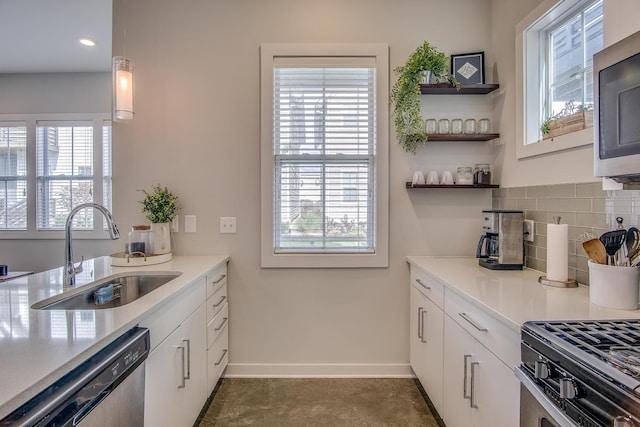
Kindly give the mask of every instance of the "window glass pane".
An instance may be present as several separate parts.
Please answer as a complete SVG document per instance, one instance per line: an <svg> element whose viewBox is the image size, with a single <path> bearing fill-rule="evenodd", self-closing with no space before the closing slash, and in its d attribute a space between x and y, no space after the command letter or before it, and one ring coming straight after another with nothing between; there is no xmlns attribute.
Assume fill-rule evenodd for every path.
<svg viewBox="0 0 640 427"><path fill-rule="evenodd" d="M375 243L373 206L375 197L372 193L375 159L375 69L371 67L275 67L274 72L274 147L275 159L274 252L373 252Z"/></svg>
<svg viewBox="0 0 640 427"><path fill-rule="evenodd" d="M545 116L547 117L559 114L564 109L591 106L593 102L592 55L602 49L603 41L602 2L600 1L580 11L570 19L558 26L554 26L549 32L549 90Z"/></svg>
<svg viewBox="0 0 640 427"><path fill-rule="evenodd" d="M65 221L72 208L80 204L93 201L93 125L89 124L57 125L49 124L44 125L38 124L36 128L38 199L37 197L37 224L39 229L64 228ZM74 227L84 229L93 229L93 209L86 209L74 217Z"/></svg>
<svg viewBox="0 0 640 427"><path fill-rule="evenodd" d="M13 230L23 230L27 228L27 163L26 159L27 151L27 133L25 124L0 124L0 229Z"/></svg>

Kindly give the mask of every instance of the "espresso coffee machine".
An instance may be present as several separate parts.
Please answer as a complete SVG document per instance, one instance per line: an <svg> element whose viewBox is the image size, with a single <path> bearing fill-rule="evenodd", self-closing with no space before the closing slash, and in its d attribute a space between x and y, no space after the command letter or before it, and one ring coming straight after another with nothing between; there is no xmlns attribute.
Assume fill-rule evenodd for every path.
<svg viewBox="0 0 640 427"><path fill-rule="evenodd" d="M478 243L476 257L479 258L479 265L494 270L522 270L524 262L524 235L523 231L524 215L522 211L506 210L487 210L482 212L482 229L483 233Z"/></svg>

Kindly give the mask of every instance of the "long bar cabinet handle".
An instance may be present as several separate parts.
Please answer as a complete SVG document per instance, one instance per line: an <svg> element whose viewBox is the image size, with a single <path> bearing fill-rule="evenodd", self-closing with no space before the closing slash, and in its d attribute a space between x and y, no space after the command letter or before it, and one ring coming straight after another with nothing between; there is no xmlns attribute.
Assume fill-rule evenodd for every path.
<svg viewBox="0 0 640 427"><path fill-rule="evenodd" d="M215 363L215 366L217 366L221 363L228 351L227 349L224 349L222 355L219 360Z"/></svg>
<svg viewBox="0 0 640 427"><path fill-rule="evenodd" d="M226 323L227 323L228 319L227 317L224 317L222 322L219 327L213 329L215 330L216 332L222 329Z"/></svg>
<svg viewBox="0 0 640 427"><path fill-rule="evenodd" d="M181 369L182 373L181 378L181 383L182 384L178 385L178 389L180 389L185 388L186 384L185 369L185 347L183 346L177 346L181 351L181 359L182 357Z"/></svg>
<svg viewBox="0 0 640 427"><path fill-rule="evenodd" d="M212 284L214 284L214 285L220 282L225 278L226 278L226 274L222 274L224 275L219 276L219 278L213 281L212 280Z"/></svg>
<svg viewBox="0 0 640 427"><path fill-rule="evenodd" d="M219 299L218 303L212 305L213 308L217 308L219 306L226 300L227 296L225 295L226 296L222 296L220 300Z"/></svg>
<svg viewBox="0 0 640 427"><path fill-rule="evenodd" d="M479 362L472 362L471 365L471 382L470 389L471 387L470 398L470 407L475 409L479 408L475 400L475 367L479 366Z"/></svg>
<svg viewBox="0 0 640 427"><path fill-rule="evenodd" d="M459 315L461 317L479 331L484 332L488 332L487 328L485 328L479 325L469 317L467 313L463 312L460 312Z"/></svg>
<svg viewBox="0 0 640 427"><path fill-rule="evenodd" d="M469 399L472 397L471 396L468 392L467 386L468 380L468 372L467 368L468 364L468 360L470 360L472 356L473 355L469 355L465 354L463 360L464 364L463 385L463 398L465 399Z"/></svg>
<svg viewBox="0 0 640 427"><path fill-rule="evenodd" d="M429 290L431 290L431 287L425 284L420 280L422 279L416 279L416 282L426 289Z"/></svg>
<svg viewBox="0 0 640 427"><path fill-rule="evenodd" d="M421 317L422 333L421 342L423 343L427 343L427 341L425 338L425 323L424 325L425 319L425 314L427 314L427 310L425 310L423 309Z"/></svg>

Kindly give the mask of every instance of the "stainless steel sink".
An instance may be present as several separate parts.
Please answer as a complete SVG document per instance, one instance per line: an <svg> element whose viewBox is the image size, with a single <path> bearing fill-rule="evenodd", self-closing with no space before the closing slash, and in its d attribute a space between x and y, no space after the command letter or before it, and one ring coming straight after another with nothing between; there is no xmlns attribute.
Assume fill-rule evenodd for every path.
<svg viewBox="0 0 640 427"><path fill-rule="evenodd" d="M38 302L32 305L32 309L57 310L86 310L107 309L121 306L134 301L160 287L182 274L181 272L146 272L134 273L129 272L113 275L97 281Z"/></svg>

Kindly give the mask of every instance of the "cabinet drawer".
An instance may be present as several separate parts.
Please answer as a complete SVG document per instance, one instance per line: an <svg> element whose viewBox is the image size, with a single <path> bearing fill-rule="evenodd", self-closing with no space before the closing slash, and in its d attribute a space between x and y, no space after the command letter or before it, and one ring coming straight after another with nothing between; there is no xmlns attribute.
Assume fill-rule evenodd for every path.
<svg viewBox="0 0 640 427"><path fill-rule="evenodd" d="M207 298L207 322L210 322L213 318L227 303L227 286L225 281L225 284L218 288L215 292L211 297Z"/></svg>
<svg viewBox="0 0 640 427"><path fill-rule="evenodd" d="M206 295L207 298L211 297L218 289L227 283L227 264L225 263L207 274L206 279L207 283L206 288L207 288Z"/></svg>
<svg viewBox="0 0 640 427"><path fill-rule="evenodd" d="M225 327L222 333L211 348L207 352L207 381L208 395L212 392L223 371L228 363L228 329Z"/></svg>
<svg viewBox="0 0 640 427"><path fill-rule="evenodd" d="M445 312L457 323L481 343L485 347L495 355L512 370L519 364L520 358L520 339L519 334L501 322L489 313L453 291L447 288L445 299Z"/></svg>
<svg viewBox="0 0 640 427"><path fill-rule="evenodd" d="M411 269L411 284L434 303L438 308L443 308L444 304L444 285L439 281L431 276L427 273L412 266Z"/></svg>
<svg viewBox="0 0 640 427"><path fill-rule="evenodd" d="M210 348L217 338L222 335L222 333L226 331L228 323L228 304L224 304L224 307L220 311L207 325L207 348Z"/></svg>
<svg viewBox="0 0 640 427"><path fill-rule="evenodd" d="M201 279L192 285L183 293L176 297L146 318L140 322L140 326L149 328L150 332L151 351L160 343L203 303L205 296L205 280Z"/></svg>

